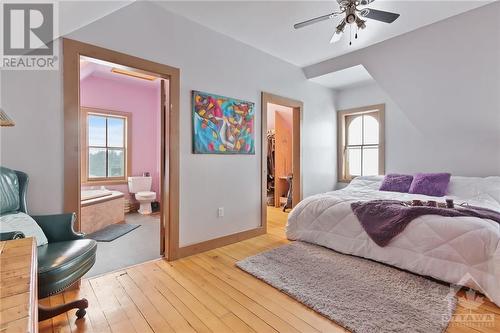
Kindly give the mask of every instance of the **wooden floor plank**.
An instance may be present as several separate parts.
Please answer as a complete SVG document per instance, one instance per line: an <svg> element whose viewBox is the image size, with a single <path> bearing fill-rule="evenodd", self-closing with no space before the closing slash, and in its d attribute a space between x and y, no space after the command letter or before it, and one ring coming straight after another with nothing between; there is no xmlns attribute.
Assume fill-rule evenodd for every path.
<svg viewBox="0 0 500 333"><path fill-rule="evenodd" d="M52 320L51 319L47 319L49 320L46 320L39 322L38 329L39 329L39 333L44 333L55 332L54 328L53 330ZM50 307L50 302L49 298L47 298L39 300L39 304L44 306L46 307Z"/></svg>
<svg viewBox="0 0 500 333"><path fill-rule="evenodd" d="M95 293L100 307L104 314L112 332L135 333L139 333L141 332L136 332L133 326L129 321L123 309L113 293L113 290L116 286L114 275L105 275L101 277L93 279L90 282Z"/></svg>
<svg viewBox="0 0 500 333"><path fill-rule="evenodd" d="M211 309L209 306L215 304L215 299L209 299L200 293L200 291L195 288L191 288L189 292L170 275L160 267L164 264L166 268L170 266L165 261L160 261L156 263L159 265L155 270L155 274L159 278L160 282L157 287L167 298L170 292L171 293L181 300L185 305L190 308L202 322L206 326L213 332L231 332L231 329L224 324ZM223 314L228 312L224 309ZM195 297L196 294L199 298Z"/></svg>
<svg viewBox="0 0 500 333"><path fill-rule="evenodd" d="M190 262L200 267L205 271L204 273L210 280L212 284L221 290L227 295L262 319L270 326L279 332L300 332L295 328L277 315L271 312L261 305L255 300L236 289L219 278L213 271L214 268L201 259L201 257L195 256L190 258Z"/></svg>
<svg viewBox="0 0 500 333"><path fill-rule="evenodd" d="M317 313L306 306L294 300L294 299L262 281L235 267L234 261L230 257L226 256L224 252L218 249L206 253L207 256L211 257L214 261L218 262L222 265L226 266L226 269L221 269L233 279L256 291L273 299L282 304L286 304L286 308L300 316L300 318L319 331L324 332L345 331L333 322Z"/></svg>
<svg viewBox="0 0 500 333"><path fill-rule="evenodd" d="M288 304L294 302L292 299L286 301L288 302L276 301L271 297L266 297L266 294L260 292L260 285L255 290L250 284L242 282L243 274L230 267L234 274L228 273L228 267L223 265L208 254L206 254L199 256L212 268L211 273L215 275L220 279L230 285L237 290L251 298L271 312L287 322L301 332L320 332L321 330L311 325L302 318L302 309L299 311L294 311ZM326 332L333 332L334 327L330 324Z"/></svg>
<svg viewBox="0 0 500 333"><path fill-rule="evenodd" d="M144 317L131 298L127 295L125 291L121 285L118 281L116 275L114 281L115 286L113 289L113 293L119 303L124 310L126 315L133 326L136 332L152 333L153 331Z"/></svg>
<svg viewBox="0 0 500 333"><path fill-rule="evenodd" d="M70 327L67 313L64 313L59 315L52 318L52 325L55 332L62 333L70 333L71 331ZM58 295L50 296L49 301L50 299L50 306L56 306L62 304L64 304L64 299L62 295L63 294L56 294Z"/></svg>
<svg viewBox="0 0 500 333"><path fill-rule="evenodd" d="M92 280L82 280L81 284L80 289L85 297L89 302L89 306L86 310L87 313L85 317L79 321L90 321L90 324L95 331L96 332L108 333L112 331L102 310L99 305L99 303L90 282Z"/></svg>
<svg viewBox="0 0 500 333"><path fill-rule="evenodd" d="M145 267L128 269L127 272L132 279L143 293L151 302L155 306L158 311L174 330L176 332L180 333L184 332L189 333L196 333L193 328L161 292L157 289L155 281L152 281L144 276L141 271L143 271L150 276L151 272L147 269L150 265L145 265Z"/></svg>
<svg viewBox="0 0 500 333"><path fill-rule="evenodd" d="M176 309L187 321L195 330L196 332L207 333L211 331L195 313L191 310L189 306L185 304L174 294L166 287L163 284L163 276L159 271L155 271L155 273L148 272L146 276L150 279L154 279L156 283L155 287Z"/></svg>
<svg viewBox="0 0 500 333"><path fill-rule="evenodd" d="M183 273L200 286L203 286L211 296L217 298L226 306L239 318L247 325L257 332L277 332L263 320L226 294L225 291L220 289L210 282L210 276L208 275L200 268L195 267L192 263L186 262L186 260L180 260L175 263L175 268Z"/></svg>
<svg viewBox="0 0 500 333"><path fill-rule="evenodd" d="M39 324L39 332L103 333L118 332L130 333L141 332L147 333L180 332L220 333L231 332L243 333L254 332L305 332L309 333L328 332L347 332L343 328L278 290L234 266L236 261L288 243L284 231L287 215L276 208L268 208L268 233L264 235L169 263L161 260L146 263L121 271L83 281L80 290L66 292L41 301L42 304L53 305L84 297L88 299L90 304L85 319L76 320L74 310ZM474 322L468 328L467 323L451 323L446 333L485 333L500 332L500 308L486 299L478 299L471 309L458 305L455 314L491 315L495 322L488 327ZM464 291L460 291L458 297L465 297Z"/></svg>
<svg viewBox="0 0 500 333"><path fill-rule="evenodd" d="M154 332L175 332L174 330L161 315L155 307L136 285L127 273L122 273L116 277L119 282L129 297L133 300L135 304Z"/></svg>
<svg viewBox="0 0 500 333"><path fill-rule="evenodd" d="M234 313L231 312L226 314L221 317L221 320L236 333L251 333L256 332L253 330L234 314Z"/></svg>
<svg viewBox="0 0 500 333"><path fill-rule="evenodd" d="M76 313L77 309L74 309L67 312L70 328L72 333L79 333L86 332L91 333L95 332L90 320L90 316L86 315L83 319L77 320ZM88 282L82 283L83 287L74 290L70 290L63 293L63 298L65 303L69 302L76 299L86 298L86 293L88 289L84 285L88 285Z"/></svg>
<svg viewBox="0 0 500 333"><path fill-rule="evenodd" d="M193 300L196 299L202 303L209 310L218 317L221 317L229 312L219 301L211 297L204 289L199 287L191 281L171 267L166 261L160 263L156 263L156 267L160 270L156 273L164 272L165 275L158 276L161 282L165 284L174 290L178 289L179 296L186 296L190 299L185 299L188 303ZM191 297L187 294L190 294L194 297Z"/></svg>

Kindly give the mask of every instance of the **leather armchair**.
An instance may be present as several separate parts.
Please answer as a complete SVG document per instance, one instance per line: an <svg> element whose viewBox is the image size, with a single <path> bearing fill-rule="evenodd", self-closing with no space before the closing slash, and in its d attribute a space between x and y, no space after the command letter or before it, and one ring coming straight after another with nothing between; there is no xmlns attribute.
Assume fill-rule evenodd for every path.
<svg viewBox="0 0 500 333"><path fill-rule="evenodd" d="M38 257L38 298L44 298L59 293L79 282L81 278L95 263L97 244L94 240L86 239L84 234L75 232L73 228L76 217L74 213L66 214L31 216L41 228L48 239L48 244L37 247ZM25 173L9 169L4 167L0 167L0 215L22 212L28 215L26 196L29 177ZM78 308L77 317L81 318L85 315L88 304L87 299L81 299L53 308L39 307L39 321L47 319L74 308ZM0 233L0 240L20 238L25 236L20 232Z"/></svg>

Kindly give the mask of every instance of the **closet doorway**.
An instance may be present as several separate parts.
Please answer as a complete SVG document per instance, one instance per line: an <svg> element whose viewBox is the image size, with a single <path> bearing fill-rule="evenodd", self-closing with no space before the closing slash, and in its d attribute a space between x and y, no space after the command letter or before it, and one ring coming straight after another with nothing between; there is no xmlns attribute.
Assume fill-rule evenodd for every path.
<svg viewBox="0 0 500 333"><path fill-rule="evenodd" d="M262 224L267 227L267 217L268 209L288 211L292 208L301 200L302 196L300 133L303 103L299 101L263 92L262 97L262 193Z"/></svg>

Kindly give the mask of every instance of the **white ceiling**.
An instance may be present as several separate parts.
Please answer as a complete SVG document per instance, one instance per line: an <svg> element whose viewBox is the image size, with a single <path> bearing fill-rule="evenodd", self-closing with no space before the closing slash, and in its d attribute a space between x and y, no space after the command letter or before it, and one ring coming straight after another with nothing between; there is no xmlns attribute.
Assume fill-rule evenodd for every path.
<svg viewBox="0 0 500 333"><path fill-rule="evenodd" d="M109 15L118 10L133 3L136 0L107 0L91 1L87 0L83 1L73 0L57 0L58 5L57 10L59 18L57 25L57 34L54 38L60 37L70 33L97 20Z"/></svg>
<svg viewBox="0 0 500 333"><path fill-rule="evenodd" d="M370 75L363 65L360 65L352 67L346 69L330 73L324 75L309 79L309 81L315 82L324 86L332 89L339 90L356 86L370 82L374 81L373 77Z"/></svg>
<svg viewBox="0 0 500 333"><path fill-rule="evenodd" d="M104 79L127 84L130 84L142 87L153 88L158 87L160 80L155 80L151 81L139 78L112 72L112 68L117 68L129 70L135 70L130 68L115 64L95 59L84 57L80 57L80 80L82 81L86 79L91 77Z"/></svg>
<svg viewBox="0 0 500 333"><path fill-rule="evenodd" d="M396 12L402 15L393 23L389 24L368 20L366 24L367 28L360 33L358 39L353 41L353 46L348 46L348 33L341 41L334 44L329 43L334 28L339 19L325 21L297 30L293 30L293 24L318 16L330 13L339 9L336 0L329 1L225 1L187 1L183 2L163 1L157 3L164 8L256 48L299 66L305 66L350 52L382 41L489 3L491 1L433 1L429 0L409 1L393 1L377 0L367 7L371 8Z"/></svg>

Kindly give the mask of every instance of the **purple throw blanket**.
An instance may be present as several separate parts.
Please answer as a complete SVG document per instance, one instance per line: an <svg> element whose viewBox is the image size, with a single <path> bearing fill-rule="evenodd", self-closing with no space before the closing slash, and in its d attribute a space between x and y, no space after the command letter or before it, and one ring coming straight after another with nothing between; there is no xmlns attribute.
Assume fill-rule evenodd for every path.
<svg viewBox="0 0 500 333"><path fill-rule="evenodd" d="M382 247L387 245L394 237L401 233L412 220L423 215L438 215L448 217L474 217L493 220L500 223L500 213L489 209L472 206L449 208L445 208L422 206L407 206L403 202L394 200L374 200L365 202L355 202L351 204L351 207L364 229L373 241L378 245Z"/></svg>

